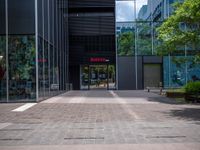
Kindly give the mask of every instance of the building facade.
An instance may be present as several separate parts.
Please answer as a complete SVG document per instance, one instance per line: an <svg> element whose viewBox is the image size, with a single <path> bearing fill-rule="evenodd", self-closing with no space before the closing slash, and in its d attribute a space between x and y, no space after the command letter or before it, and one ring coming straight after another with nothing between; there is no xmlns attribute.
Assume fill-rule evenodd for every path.
<svg viewBox="0 0 200 150"><path fill-rule="evenodd" d="M176 0L146 0L145 4L141 5L141 2L136 0L131 7L135 17L128 22L116 22L116 5L120 2L126 2L126 0L25 0L0 0L0 102L36 102L49 98L67 91L71 89L76 90L94 90L98 89L111 90L115 89L122 90L133 90L144 89L149 86L158 88L161 84L165 87L180 87L186 84L188 81L200 79L200 66L187 62L180 64L175 63L176 58L192 58L196 52L187 45L183 45L178 53L165 56L157 56L158 47L161 43L157 39L157 35L156 28L168 17L172 14L173 10L172 4Z"/></svg>
<svg viewBox="0 0 200 150"><path fill-rule="evenodd" d="M69 62L70 66L69 67L70 82L72 83L74 90L95 89L99 88L104 89L115 89L115 66L116 61L115 30L115 0L69 0L69 54L70 52Z"/></svg>
<svg viewBox="0 0 200 150"><path fill-rule="evenodd" d="M38 101L54 96L68 90L68 41L67 24L68 22L65 15L68 9L66 0L4 0L0 0L0 102L7 102Z"/></svg>
<svg viewBox="0 0 200 150"><path fill-rule="evenodd" d="M158 51L160 43L157 38L156 28L162 24L164 20L172 14L174 10L172 4L177 1L182 2L184 0L147 0L145 4L141 6L138 12L138 16L131 21L127 22L117 22L117 41L118 45L117 50L117 57L118 61L117 65L118 71L118 89L124 90L125 89L129 90L138 89L144 89L147 87L158 87L161 85L167 88L180 87L184 86L187 82L196 80L200 80L200 66L197 64L193 64L192 61L186 61L182 63L177 63L177 59L188 60L192 60L195 54L199 53L199 51L192 49L192 47L188 45L181 45L179 50L174 53L161 57L156 56ZM132 24L132 30L124 30L126 26L130 26L128 25ZM185 24L180 23L180 28L184 29L186 28ZM136 5L135 9L139 7L140 2L136 0ZM130 42L125 42L128 37ZM132 3L132 4L134 8L134 3Z"/></svg>

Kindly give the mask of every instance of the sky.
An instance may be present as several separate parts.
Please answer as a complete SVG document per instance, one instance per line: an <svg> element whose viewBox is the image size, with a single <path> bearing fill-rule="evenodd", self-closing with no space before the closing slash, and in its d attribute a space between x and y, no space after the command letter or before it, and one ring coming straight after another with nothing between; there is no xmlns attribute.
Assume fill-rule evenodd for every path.
<svg viewBox="0 0 200 150"><path fill-rule="evenodd" d="M118 1L117 3L116 1L116 8L117 22L129 21L133 21L134 19L134 2L132 1L128 1L122 2ZM137 15L140 9L143 5L146 5L148 0L136 0L136 9Z"/></svg>

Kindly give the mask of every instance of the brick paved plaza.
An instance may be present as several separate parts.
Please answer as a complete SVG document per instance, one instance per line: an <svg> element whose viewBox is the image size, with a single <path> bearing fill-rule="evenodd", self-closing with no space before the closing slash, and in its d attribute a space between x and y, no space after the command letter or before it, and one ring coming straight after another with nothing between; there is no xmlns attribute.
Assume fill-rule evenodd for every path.
<svg viewBox="0 0 200 150"><path fill-rule="evenodd" d="M37 104L30 108L22 112L13 112L13 110L25 104L20 103L12 104L0 104L0 150L46 150L61 150L65 149L76 150L103 150L101 149L110 150L114 149L119 150L123 149L127 150L144 149L162 150L168 149L172 150L176 149L187 150L200 150L200 105L184 104L179 104L171 100L153 93L148 93L144 91L72 91L67 93L47 100Z"/></svg>

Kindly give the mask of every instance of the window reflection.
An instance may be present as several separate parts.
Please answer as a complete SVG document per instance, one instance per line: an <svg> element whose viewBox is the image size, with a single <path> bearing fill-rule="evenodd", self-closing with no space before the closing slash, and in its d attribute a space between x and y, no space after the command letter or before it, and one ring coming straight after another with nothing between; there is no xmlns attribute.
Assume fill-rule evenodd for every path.
<svg viewBox="0 0 200 150"><path fill-rule="evenodd" d="M0 36L0 103L1 101L4 102L6 101L6 37L4 36Z"/></svg>
<svg viewBox="0 0 200 150"><path fill-rule="evenodd" d="M9 65L9 100L13 101L16 100L24 100L35 101L36 95L36 89L35 68L35 40L34 36L28 35L26 36L9 36L9 45L8 49L9 55L9 61L8 59Z"/></svg>

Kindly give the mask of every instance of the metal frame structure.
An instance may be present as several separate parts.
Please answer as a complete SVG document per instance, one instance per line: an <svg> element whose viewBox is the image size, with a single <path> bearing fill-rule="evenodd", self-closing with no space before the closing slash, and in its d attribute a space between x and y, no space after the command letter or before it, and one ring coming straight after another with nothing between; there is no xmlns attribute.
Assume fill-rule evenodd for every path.
<svg viewBox="0 0 200 150"><path fill-rule="evenodd" d="M35 56L36 60L36 100L38 103L39 97L39 86L38 83L39 85L38 80L39 82L38 77L39 79L38 74L38 60L37 62L38 58L38 10L37 12L38 8L38 0L35 0L35 43L36 53L35 51L36 55L36 58Z"/></svg>

